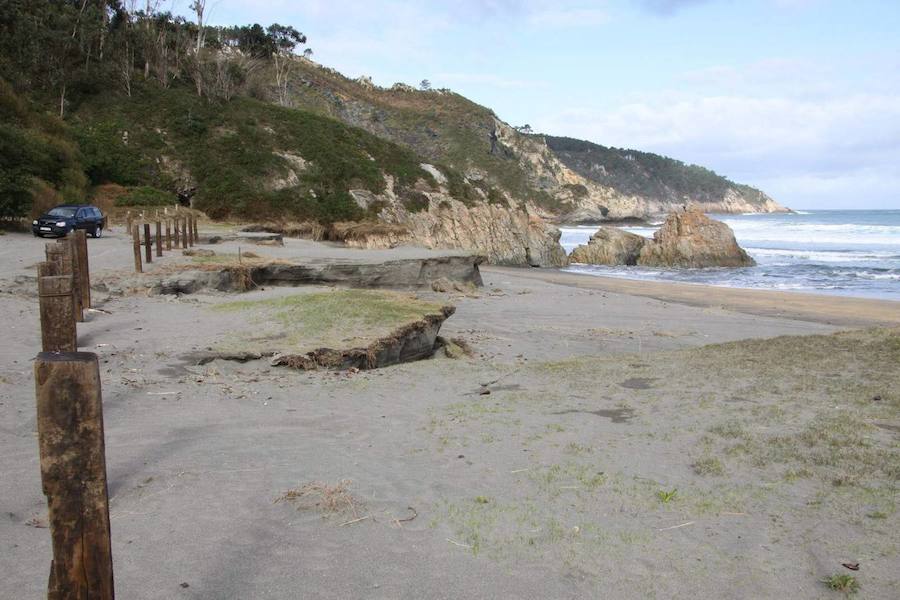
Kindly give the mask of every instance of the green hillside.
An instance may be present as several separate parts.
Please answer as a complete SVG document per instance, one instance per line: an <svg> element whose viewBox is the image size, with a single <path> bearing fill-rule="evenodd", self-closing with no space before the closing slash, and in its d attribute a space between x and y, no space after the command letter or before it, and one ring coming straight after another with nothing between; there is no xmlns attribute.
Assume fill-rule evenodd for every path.
<svg viewBox="0 0 900 600"><path fill-rule="evenodd" d="M610 187L625 195L642 197L678 203L688 198L693 202L714 202L722 198L729 189L735 189L751 198L759 192L753 188L735 183L709 169L656 154L634 150L608 147L586 141L565 137L545 136L548 147L571 169L588 179Z"/></svg>
<svg viewBox="0 0 900 600"><path fill-rule="evenodd" d="M228 102L208 102L185 86L164 90L149 84L127 99L111 95L92 97L79 106L71 120L84 155L84 165L94 184L113 182L129 185L144 184L177 191L193 199L194 206L215 218L229 217L260 218L281 215L322 221L351 220L365 216L347 192L351 189L365 189L379 194L385 188L383 173L393 176L402 189L409 189L419 179L433 183L433 177L419 167L419 159L409 150L332 119L300 110L285 108L247 97L237 97ZM307 164L302 170L291 164L291 156L303 158Z"/></svg>
<svg viewBox="0 0 900 600"><path fill-rule="evenodd" d="M289 91L291 105L335 118L411 149L428 162L448 166L463 174L473 169L484 174L489 186L502 188L518 199L553 204L548 194L534 185L510 148L497 143L492 151L491 137L496 127L497 118L493 111L449 90L418 90L402 84L387 88L378 87L364 81L350 79L335 71L305 60L297 61Z"/></svg>
<svg viewBox="0 0 900 600"><path fill-rule="evenodd" d="M80 159L77 145L72 136L70 128L60 119L46 114L30 102L18 95L6 81L0 78L0 218L14 217L27 214L34 202L53 205L65 201L77 201L85 192L87 181Z"/></svg>

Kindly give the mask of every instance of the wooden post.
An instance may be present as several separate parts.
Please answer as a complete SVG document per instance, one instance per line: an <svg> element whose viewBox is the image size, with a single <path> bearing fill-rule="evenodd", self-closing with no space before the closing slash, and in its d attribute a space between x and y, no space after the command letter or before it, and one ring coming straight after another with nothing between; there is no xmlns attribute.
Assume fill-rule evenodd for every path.
<svg viewBox="0 0 900 600"><path fill-rule="evenodd" d="M133 223L132 221L131 212L130 210L126 212L126 217L127 231L131 233Z"/></svg>
<svg viewBox="0 0 900 600"><path fill-rule="evenodd" d="M162 239L161 224L159 220L155 221L155 234L156 256L161 258L163 254L162 243Z"/></svg>
<svg viewBox="0 0 900 600"><path fill-rule="evenodd" d="M193 234L195 243L199 243L198 226L198 220L196 216L195 217L193 221Z"/></svg>
<svg viewBox="0 0 900 600"><path fill-rule="evenodd" d="M57 245L61 247L64 257L60 263L63 269L61 274L66 275L72 275L73 279L72 290L73 288L73 301L76 321L80 322L84 322L83 310L84 310L82 294L80 290L82 273L79 258L79 254L74 236L67 236L64 238L57 240Z"/></svg>
<svg viewBox="0 0 900 600"><path fill-rule="evenodd" d="M145 256L145 260L148 264L152 262L152 241L150 235L150 227L149 223L143 223L144 234Z"/></svg>
<svg viewBox="0 0 900 600"><path fill-rule="evenodd" d="M141 247L140 242L139 226L136 223L131 230L133 241L134 263L136 273L142 273Z"/></svg>
<svg viewBox="0 0 900 600"><path fill-rule="evenodd" d="M170 252L172 248L171 227L171 222L167 217L165 223L165 230L166 250Z"/></svg>
<svg viewBox="0 0 900 600"><path fill-rule="evenodd" d="M37 420L42 488L47 498L53 557L51 565L47 596L49 600L114 600L114 589L101 389L98 360L96 354L85 352L70 352L58 353L42 352L37 355L34 364L37 404Z"/></svg>
<svg viewBox="0 0 900 600"><path fill-rule="evenodd" d="M181 234L182 249L188 249L188 236L186 224L187 224L187 219L182 217L181 222L181 230L182 236Z"/></svg>
<svg viewBox="0 0 900 600"><path fill-rule="evenodd" d="M173 220L174 238L174 243L176 251L180 243L179 234L179 220L176 216Z"/></svg>
<svg viewBox="0 0 900 600"><path fill-rule="evenodd" d="M88 252L87 237L85 230L74 230L74 237L73 244L78 256L78 261L79 271L78 275L79 283L79 290L81 294L81 304L84 309L91 308L90 283L89 258Z"/></svg>
<svg viewBox="0 0 900 600"><path fill-rule="evenodd" d="M54 265L52 275L72 275L72 268L71 259L63 245L55 243L47 243L45 246L45 253L47 262Z"/></svg>
<svg viewBox="0 0 900 600"><path fill-rule="evenodd" d="M42 346L43 352L75 352L77 348L76 317L75 313L73 275L69 274L52 276L40 273L57 272L57 266L50 263L41 263L39 267L38 288Z"/></svg>
<svg viewBox="0 0 900 600"><path fill-rule="evenodd" d="M59 268L58 264L53 262L46 261L44 262L38 263L37 268L38 273L38 277L45 277L56 276L60 275L58 270Z"/></svg>

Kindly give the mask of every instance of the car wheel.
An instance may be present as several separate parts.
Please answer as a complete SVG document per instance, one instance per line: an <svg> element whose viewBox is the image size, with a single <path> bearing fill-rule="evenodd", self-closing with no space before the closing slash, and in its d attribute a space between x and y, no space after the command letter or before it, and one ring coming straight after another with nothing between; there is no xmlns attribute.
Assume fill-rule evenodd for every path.
<svg viewBox="0 0 900 600"><path fill-rule="evenodd" d="M100 225L96 225L93 231L92 236L95 238L100 238L102 235L102 226Z"/></svg>

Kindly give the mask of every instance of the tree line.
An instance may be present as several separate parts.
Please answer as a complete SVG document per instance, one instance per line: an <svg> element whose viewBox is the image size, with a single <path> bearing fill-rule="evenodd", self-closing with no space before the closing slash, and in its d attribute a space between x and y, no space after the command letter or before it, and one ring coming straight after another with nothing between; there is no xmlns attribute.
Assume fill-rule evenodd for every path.
<svg viewBox="0 0 900 600"><path fill-rule="evenodd" d="M288 81L296 50L307 42L306 37L293 27L278 24L219 27L207 25L207 0L194 0L189 4L194 21L161 9L158 0L81 0L0 0L0 75L14 87L53 104L60 117L65 117L69 106L82 95L108 90L111 81L126 95L133 95L135 80L152 81L165 88L176 82L190 82L199 96L227 100L234 96L253 74L271 65L265 76L272 79L280 104L288 104Z"/></svg>

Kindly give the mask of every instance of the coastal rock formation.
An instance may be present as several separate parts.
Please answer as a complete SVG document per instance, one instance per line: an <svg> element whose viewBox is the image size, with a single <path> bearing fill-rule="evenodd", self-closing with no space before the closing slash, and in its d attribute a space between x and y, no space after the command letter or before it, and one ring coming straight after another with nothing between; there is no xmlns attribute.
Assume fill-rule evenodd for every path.
<svg viewBox="0 0 900 600"><path fill-rule="evenodd" d="M421 203L417 210L407 207L397 195L393 178L385 176L385 192L378 195L370 194L362 200L365 195L351 189L351 195L357 202L376 203L383 206L378 215L382 227L360 226L357 235L342 236L342 241L351 247L372 248L387 248L402 244L411 244L433 249L467 250L484 255L490 264L547 267L565 266L568 261L565 251L559 243L561 232L542 218L540 209L526 203L519 204L507 196L501 201L490 202L487 197L465 203L452 196L446 186L442 185L435 191L422 186L418 194Z"/></svg>
<svg viewBox="0 0 900 600"><path fill-rule="evenodd" d="M614 227L604 226L592 235L587 245L580 245L574 249L569 258L571 262L602 265L636 265L642 249L647 241L644 237Z"/></svg>
<svg viewBox="0 0 900 600"><path fill-rule="evenodd" d="M380 215L385 221L401 223L408 229L410 242L429 248L470 250L483 253L491 264L508 265L527 265L543 267L565 266L567 262L566 254L559 242L561 232L536 215L524 209L485 203L468 206L448 196L429 194L430 205L427 211L410 212L398 205L387 208Z"/></svg>
<svg viewBox="0 0 900 600"><path fill-rule="evenodd" d="M724 223L711 219L697 209L683 212L672 213L650 241L645 244L637 261L639 265L652 266L700 268L707 267L740 267L756 265L755 261L738 245L731 229Z"/></svg>

